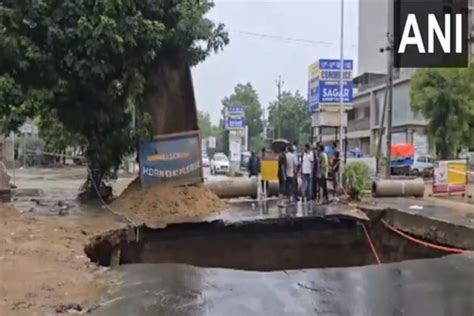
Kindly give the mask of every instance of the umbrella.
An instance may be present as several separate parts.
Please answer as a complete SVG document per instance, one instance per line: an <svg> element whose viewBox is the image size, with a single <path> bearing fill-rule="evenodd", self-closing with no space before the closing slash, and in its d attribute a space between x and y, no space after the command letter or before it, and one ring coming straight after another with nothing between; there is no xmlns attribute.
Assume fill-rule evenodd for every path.
<svg viewBox="0 0 474 316"><path fill-rule="evenodd" d="M272 148L273 152L277 153L282 151L284 149L290 145L290 143L285 139L277 139L272 142Z"/></svg>

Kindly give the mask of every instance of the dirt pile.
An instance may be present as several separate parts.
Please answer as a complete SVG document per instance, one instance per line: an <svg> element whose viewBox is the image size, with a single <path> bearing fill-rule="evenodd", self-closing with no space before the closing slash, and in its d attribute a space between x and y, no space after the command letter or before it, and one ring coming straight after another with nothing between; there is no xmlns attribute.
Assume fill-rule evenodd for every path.
<svg viewBox="0 0 474 316"><path fill-rule="evenodd" d="M107 213L102 212L93 217L87 216L68 217L38 216L28 213L22 214L11 205L0 203L0 315L17 316L24 316L49 315L58 306L62 304L78 304L86 309L99 297L102 290L101 282L96 279L98 270L96 266L90 263L82 249L90 237L106 230L123 228L123 224L119 223Z"/></svg>
<svg viewBox="0 0 474 316"><path fill-rule="evenodd" d="M138 224L144 223L151 224L159 222L164 223L168 223L182 221L205 216L225 210L226 206L224 202L208 189L202 186L198 186L178 187L174 188L168 187L154 187L146 189L142 189L139 178L137 178L127 187L117 200L114 201L111 206L116 211L127 216Z"/></svg>

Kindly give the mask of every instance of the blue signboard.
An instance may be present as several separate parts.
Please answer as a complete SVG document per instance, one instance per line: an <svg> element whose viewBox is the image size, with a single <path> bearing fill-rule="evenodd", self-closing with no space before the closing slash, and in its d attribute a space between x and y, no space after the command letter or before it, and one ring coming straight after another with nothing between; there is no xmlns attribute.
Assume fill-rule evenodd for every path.
<svg viewBox="0 0 474 316"><path fill-rule="evenodd" d="M336 106L336 105L340 104L340 89L341 63L339 59L321 59L309 66L308 101L308 110L313 113ZM343 104L350 105L353 101L353 85L352 80L353 60L343 60Z"/></svg>
<svg viewBox="0 0 474 316"><path fill-rule="evenodd" d="M245 127L245 124L246 122L244 117L239 118L227 117L226 120L226 129L240 129Z"/></svg>
<svg viewBox="0 0 474 316"><path fill-rule="evenodd" d="M245 109L244 108L242 105L230 105L228 106L227 107L227 113L230 115L243 115L245 113Z"/></svg>
<svg viewBox="0 0 474 316"><path fill-rule="evenodd" d="M154 184L165 183L172 185L183 185L199 183L203 181L201 162L201 156L199 132L193 132L180 135L160 136L157 140L144 142L140 142L140 177L143 187L148 187Z"/></svg>
<svg viewBox="0 0 474 316"><path fill-rule="evenodd" d="M320 59L319 62L319 69L324 70L329 70L333 69L336 70L341 69L340 63L340 59ZM353 61L351 60L344 60L343 65L344 70L352 70L353 68Z"/></svg>
<svg viewBox="0 0 474 316"><path fill-rule="evenodd" d="M319 81L319 98L318 100L320 104L336 103L339 104L340 102L340 82L334 81L329 82L327 81ZM348 81L344 82L343 89L343 103L353 103L353 85L352 81Z"/></svg>

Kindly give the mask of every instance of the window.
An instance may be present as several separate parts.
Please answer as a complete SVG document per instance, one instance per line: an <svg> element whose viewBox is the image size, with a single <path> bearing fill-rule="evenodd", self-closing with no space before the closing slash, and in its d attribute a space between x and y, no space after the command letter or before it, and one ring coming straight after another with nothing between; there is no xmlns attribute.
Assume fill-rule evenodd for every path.
<svg viewBox="0 0 474 316"><path fill-rule="evenodd" d="M421 156L417 158L417 162L424 163L426 162L426 157Z"/></svg>
<svg viewBox="0 0 474 316"><path fill-rule="evenodd" d="M434 158L430 157L427 157L427 162L431 164L432 163L434 163Z"/></svg>
<svg viewBox="0 0 474 316"><path fill-rule="evenodd" d="M370 118L370 107L366 107L365 109L364 107L364 118Z"/></svg>
<svg viewBox="0 0 474 316"><path fill-rule="evenodd" d="M351 109L353 110L349 110L348 113L348 121L352 121L355 120L355 109Z"/></svg>

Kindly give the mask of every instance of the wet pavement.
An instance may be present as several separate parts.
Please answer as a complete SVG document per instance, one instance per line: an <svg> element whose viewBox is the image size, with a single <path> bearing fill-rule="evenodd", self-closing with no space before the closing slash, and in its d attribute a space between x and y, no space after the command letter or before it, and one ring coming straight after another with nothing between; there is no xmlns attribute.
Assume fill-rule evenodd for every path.
<svg viewBox="0 0 474 316"><path fill-rule="evenodd" d="M453 255L437 259L409 261L393 264L341 269L317 269L274 272L247 272L235 270L197 268L190 266L171 264L141 264L122 266L116 271L109 272L108 278L113 280L107 295L97 309L90 314L94 316L114 316L183 315L204 316L241 315L245 316L258 315L368 315L381 316L388 315L439 316L443 315L458 316L474 315L474 253L462 255Z"/></svg>
<svg viewBox="0 0 474 316"><path fill-rule="evenodd" d="M376 199L367 199L367 202L371 203L376 206L382 208L388 208L395 209L410 214L422 215L422 216L440 221L450 223L459 226L464 226L470 228L474 228L474 205L436 198L415 199L417 198L378 198Z"/></svg>

